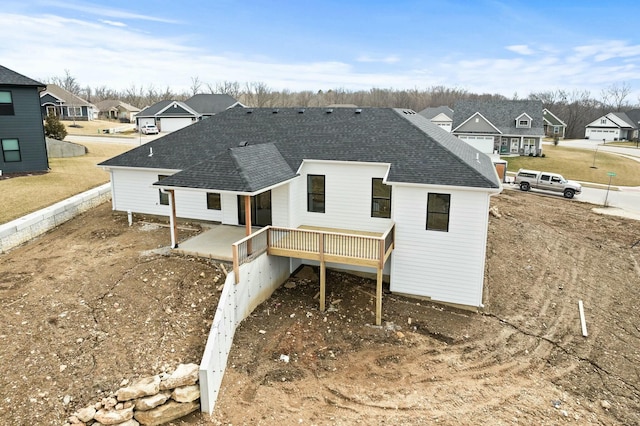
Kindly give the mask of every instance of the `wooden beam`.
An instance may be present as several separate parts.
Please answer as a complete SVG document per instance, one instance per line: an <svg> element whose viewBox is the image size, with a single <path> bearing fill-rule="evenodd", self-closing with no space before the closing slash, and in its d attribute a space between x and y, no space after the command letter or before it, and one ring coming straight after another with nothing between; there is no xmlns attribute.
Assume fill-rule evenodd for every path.
<svg viewBox="0 0 640 426"><path fill-rule="evenodd" d="M235 284L238 284L240 280L239 271L239 260L238 245L233 243L232 247L233 259L233 269L235 277Z"/></svg>
<svg viewBox="0 0 640 426"><path fill-rule="evenodd" d="M319 244L320 266L320 311L324 312L325 310L326 283L326 265L324 259L324 239L322 234L319 239Z"/></svg>
<svg viewBox="0 0 640 426"><path fill-rule="evenodd" d="M175 194L175 190L167 190L169 197L170 204L171 208L170 222L171 244L172 248L178 248L178 233L176 211Z"/></svg>
<svg viewBox="0 0 640 426"><path fill-rule="evenodd" d="M251 235L251 229L252 225L251 220L251 197L247 195L244 196L245 212L245 235L247 236ZM250 255L252 252L252 241L248 239L247 244L247 255Z"/></svg>
<svg viewBox="0 0 640 426"><path fill-rule="evenodd" d="M382 309L382 284L383 272L382 268L378 268L377 271L376 297L376 325L381 325Z"/></svg>

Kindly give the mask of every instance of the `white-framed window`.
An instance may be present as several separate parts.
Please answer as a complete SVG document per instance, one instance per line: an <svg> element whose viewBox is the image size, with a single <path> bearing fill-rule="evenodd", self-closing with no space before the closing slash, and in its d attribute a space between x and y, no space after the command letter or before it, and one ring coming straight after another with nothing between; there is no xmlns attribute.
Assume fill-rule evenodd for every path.
<svg viewBox="0 0 640 426"><path fill-rule="evenodd" d="M67 107L68 111L68 116L73 117L78 117L82 116L82 108L80 107Z"/></svg>

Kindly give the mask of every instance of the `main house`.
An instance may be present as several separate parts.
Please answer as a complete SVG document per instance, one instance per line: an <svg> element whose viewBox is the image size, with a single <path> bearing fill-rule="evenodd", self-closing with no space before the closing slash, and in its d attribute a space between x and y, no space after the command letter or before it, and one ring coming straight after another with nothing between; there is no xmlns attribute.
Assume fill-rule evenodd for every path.
<svg viewBox="0 0 640 426"><path fill-rule="evenodd" d="M212 116L229 108L245 106L230 96L225 94L198 94L193 96L185 101L167 100L160 101L140 111L136 116L136 125L154 124L158 127L159 131L167 133L181 129L203 119Z"/></svg>
<svg viewBox="0 0 640 426"><path fill-rule="evenodd" d="M40 111L39 92L45 88L44 84L34 80L0 65L0 173L17 173L43 171L48 171L48 161L42 116Z"/></svg>
<svg viewBox="0 0 640 426"><path fill-rule="evenodd" d="M42 117L49 115L55 115L61 120L88 121L93 120L98 118L98 110L96 106L63 88L55 84L48 84L45 91L40 93L40 97Z"/></svg>
<svg viewBox="0 0 640 426"><path fill-rule="evenodd" d="M542 141L544 137L543 105L541 101L529 100L510 100L492 101L462 100L455 103L453 116L452 133L456 136L482 152L489 154L494 153L520 155L532 155L536 156L542 154Z"/></svg>
<svg viewBox="0 0 640 426"><path fill-rule="evenodd" d="M640 109L635 109L625 112L611 112L586 125L585 128L585 138L587 139L607 141L630 140L638 137L638 130L640 127Z"/></svg>
<svg viewBox="0 0 640 426"><path fill-rule="evenodd" d="M387 235L395 242L390 262L384 264L384 274L390 277L390 291L470 307L481 307L490 196L499 193L502 187L490 158L467 144L443 131L414 111L388 108L304 108L258 109L232 108L99 164L110 173L114 210L167 216L184 218L219 222L225 225L273 226L294 230L302 228L323 229L328 235L363 234ZM290 271L312 260L290 256ZM172 231L172 245L178 245Z"/></svg>

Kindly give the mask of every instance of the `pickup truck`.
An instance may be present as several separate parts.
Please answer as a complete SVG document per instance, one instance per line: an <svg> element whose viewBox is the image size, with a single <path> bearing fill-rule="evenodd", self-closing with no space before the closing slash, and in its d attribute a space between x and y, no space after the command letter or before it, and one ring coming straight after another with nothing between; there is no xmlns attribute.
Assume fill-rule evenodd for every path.
<svg viewBox="0 0 640 426"><path fill-rule="evenodd" d="M559 192L563 193L565 198L573 198L575 194L580 194L582 190L581 185L577 182L564 179L562 175L554 173L531 170L520 169L516 175L514 183L519 186L522 191L528 191L532 188Z"/></svg>

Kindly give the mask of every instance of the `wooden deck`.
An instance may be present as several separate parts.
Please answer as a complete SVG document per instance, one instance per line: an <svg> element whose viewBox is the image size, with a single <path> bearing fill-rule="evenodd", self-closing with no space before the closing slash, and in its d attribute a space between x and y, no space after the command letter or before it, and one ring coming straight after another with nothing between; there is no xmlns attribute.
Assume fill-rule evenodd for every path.
<svg viewBox="0 0 640 426"><path fill-rule="evenodd" d="M239 266L266 251L269 255L289 257L318 261L320 265L320 308L323 312L325 308L325 266L327 262L371 267L377 270L376 324L380 325L381 321L382 286L382 273L386 261L389 257L394 247L394 224L386 232L382 233L363 232L329 228L323 228L303 226L299 228L267 227L239 241L233 245L233 261L236 280L239 276Z"/></svg>

